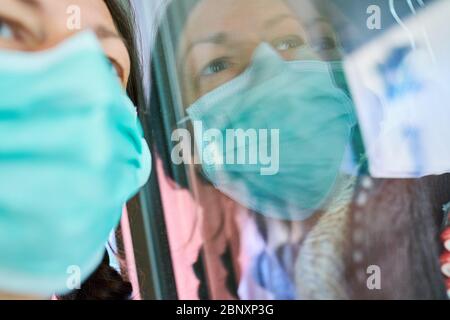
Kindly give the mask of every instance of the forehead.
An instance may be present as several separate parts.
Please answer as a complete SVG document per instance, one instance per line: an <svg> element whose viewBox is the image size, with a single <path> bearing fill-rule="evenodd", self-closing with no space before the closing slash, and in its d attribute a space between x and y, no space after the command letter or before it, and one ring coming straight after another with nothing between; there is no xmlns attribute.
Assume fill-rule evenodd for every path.
<svg viewBox="0 0 450 320"><path fill-rule="evenodd" d="M293 15L292 11L288 6L284 0L201 0L190 14L184 34L190 39L201 38L209 34L219 32L245 32L262 31L266 22L273 18L284 14Z"/></svg>
<svg viewBox="0 0 450 320"><path fill-rule="evenodd" d="M24 3L29 4L38 8L50 19L55 21L56 20L62 22L74 17L74 15L79 15L79 17L82 27L87 27L100 22L104 24L113 24L113 20L108 8L103 0L18 0Z"/></svg>

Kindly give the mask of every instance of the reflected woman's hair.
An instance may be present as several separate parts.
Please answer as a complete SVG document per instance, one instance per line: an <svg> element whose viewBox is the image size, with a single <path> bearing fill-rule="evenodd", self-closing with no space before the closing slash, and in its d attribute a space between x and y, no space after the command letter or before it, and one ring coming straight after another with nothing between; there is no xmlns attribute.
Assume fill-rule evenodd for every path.
<svg viewBox="0 0 450 320"><path fill-rule="evenodd" d="M171 78L168 73L176 63L175 52L177 52L178 44L190 12L200 0L193 0L179 1L175 0L170 2L165 11L159 23L151 58L151 79L150 116L151 127L155 134L153 135L157 152L161 159L164 170L167 175L180 186L184 188L188 188L188 178L186 174L186 168L184 164L174 164L171 160L171 151L175 145L171 138L172 132L178 128L176 110L180 107L176 98L177 93L171 90L172 86L177 84L171 83ZM173 55L172 59L165 54L165 40L169 41L173 48ZM165 38L169 35L169 39Z"/></svg>

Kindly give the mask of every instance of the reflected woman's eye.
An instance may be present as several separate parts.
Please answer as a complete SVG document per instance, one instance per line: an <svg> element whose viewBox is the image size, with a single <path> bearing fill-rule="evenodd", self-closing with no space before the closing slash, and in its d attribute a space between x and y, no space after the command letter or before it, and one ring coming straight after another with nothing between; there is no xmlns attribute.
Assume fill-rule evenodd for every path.
<svg viewBox="0 0 450 320"><path fill-rule="evenodd" d="M298 48L304 44L304 42L300 37L296 36L289 36L291 37L287 37L279 39L278 39L272 42L273 47L277 50L280 51L286 51L292 49Z"/></svg>
<svg viewBox="0 0 450 320"><path fill-rule="evenodd" d="M14 34L13 30L6 22L1 20L1 17L0 19L0 39L5 40L10 40L14 38Z"/></svg>
<svg viewBox="0 0 450 320"><path fill-rule="evenodd" d="M312 47L313 47L315 51L319 52L322 51L333 50L337 48L337 44L335 40L331 37L325 37L318 39L315 41L313 41Z"/></svg>
<svg viewBox="0 0 450 320"><path fill-rule="evenodd" d="M201 71L201 75L203 76L207 76L217 74L230 68L231 64L226 58L220 58L215 60L214 60L210 63Z"/></svg>

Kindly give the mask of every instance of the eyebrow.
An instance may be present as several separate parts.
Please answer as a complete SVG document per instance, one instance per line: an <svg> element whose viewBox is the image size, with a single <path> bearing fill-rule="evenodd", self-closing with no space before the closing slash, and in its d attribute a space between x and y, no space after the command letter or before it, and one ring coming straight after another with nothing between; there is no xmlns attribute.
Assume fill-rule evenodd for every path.
<svg viewBox="0 0 450 320"><path fill-rule="evenodd" d="M17 0L20 4L27 7L27 9L33 10L35 11L42 10L42 4L37 0ZM47 35L44 29L40 28L40 30L38 30L38 35L41 40L43 40L47 38Z"/></svg>
<svg viewBox="0 0 450 320"><path fill-rule="evenodd" d="M320 16L313 19L306 23L305 24L305 28L311 28L317 25L322 23L330 27L332 27L332 25L330 21L321 16Z"/></svg>
<svg viewBox="0 0 450 320"><path fill-rule="evenodd" d="M117 38L121 40L122 41L124 41L123 37L116 31L109 28L103 25L97 25L97 26L93 28L96 34L100 39L113 38Z"/></svg>
<svg viewBox="0 0 450 320"><path fill-rule="evenodd" d="M197 40L191 43L182 55L183 62L186 58L186 57L194 47L200 44L209 43L220 45L224 45L229 39L229 35L224 32L217 32L206 37L202 39ZM282 14L268 20L264 24L264 28L269 28L274 26L287 19L293 19L297 21L299 20L296 17L290 14Z"/></svg>
<svg viewBox="0 0 450 320"><path fill-rule="evenodd" d="M200 44L209 43L218 44L216 45L221 45L225 44L228 40L229 37L227 33L223 32L218 32L210 35L204 38L195 41L191 43L182 55L184 61L186 57L191 51L194 47Z"/></svg>
<svg viewBox="0 0 450 320"><path fill-rule="evenodd" d="M287 19L293 19L297 21L299 21L300 20L296 17L290 14L281 14L277 16L268 20L264 23L264 27L266 28L273 27L273 26L278 24Z"/></svg>
<svg viewBox="0 0 450 320"><path fill-rule="evenodd" d="M19 0L19 2L21 2L23 4L33 8L34 9L40 9L42 8L41 3L36 0Z"/></svg>

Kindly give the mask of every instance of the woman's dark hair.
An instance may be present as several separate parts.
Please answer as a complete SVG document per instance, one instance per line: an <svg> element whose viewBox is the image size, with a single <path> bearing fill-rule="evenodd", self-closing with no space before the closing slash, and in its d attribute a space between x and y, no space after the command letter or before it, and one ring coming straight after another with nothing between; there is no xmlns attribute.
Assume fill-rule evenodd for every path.
<svg viewBox="0 0 450 320"><path fill-rule="evenodd" d="M128 95L140 112L144 104L141 66L136 35L135 18L130 4L128 0L104 0L111 14L116 27L126 45L130 57L131 65L130 74L127 89ZM105 254L101 263L94 273L82 284L80 289L72 292L64 296L59 296L58 299L63 300L128 300L132 298L132 287L131 283L123 279L120 273L110 265L109 255L105 247Z"/></svg>
<svg viewBox="0 0 450 320"><path fill-rule="evenodd" d="M357 209L353 208L351 216L351 234L362 233L363 237L359 241L352 240L351 247L347 250L346 265L346 276L350 297L356 299L446 299L444 279L439 266L439 258L442 248L439 238L439 231L443 218L442 206L450 200L450 174L446 174L438 176L431 176L419 179L385 179L375 180L372 188L368 193L368 201L363 208ZM377 266L380 271L381 288L377 290L370 290L367 285L368 276L365 272L369 266ZM356 262L353 256L357 251L361 256L360 261Z"/></svg>
<svg viewBox="0 0 450 320"><path fill-rule="evenodd" d="M132 286L130 282L123 280L123 279L119 272L110 266L110 261L108 252L105 251L104 257L101 263L91 276L82 284L80 289L73 291L67 295L58 297L59 300L128 300L131 298L132 290Z"/></svg>
<svg viewBox="0 0 450 320"><path fill-rule="evenodd" d="M136 21L133 9L129 1L130 0L104 0L111 14L116 27L126 46L130 59L131 64L130 73L127 89L127 93L130 98L138 109L139 113L143 111L142 109L145 103L144 98L142 70L141 62L138 45Z"/></svg>

